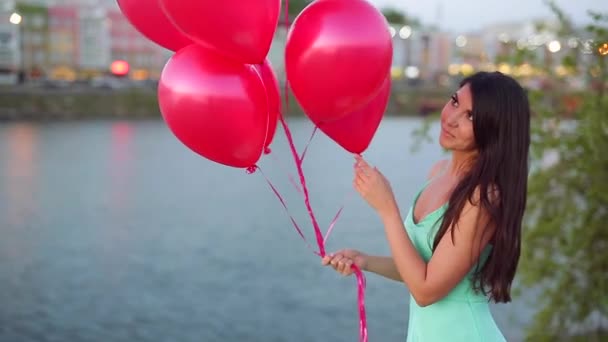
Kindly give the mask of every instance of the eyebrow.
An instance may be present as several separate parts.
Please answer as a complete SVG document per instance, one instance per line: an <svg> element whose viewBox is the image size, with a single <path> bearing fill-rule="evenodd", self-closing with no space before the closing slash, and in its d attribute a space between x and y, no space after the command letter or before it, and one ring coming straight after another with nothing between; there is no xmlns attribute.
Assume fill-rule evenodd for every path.
<svg viewBox="0 0 608 342"><path fill-rule="evenodd" d="M456 91L452 96L452 98L454 98L456 102L460 103L458 96L458 94ZM467 110L466 113L470 115L472 115L472 110Z"/></svg>

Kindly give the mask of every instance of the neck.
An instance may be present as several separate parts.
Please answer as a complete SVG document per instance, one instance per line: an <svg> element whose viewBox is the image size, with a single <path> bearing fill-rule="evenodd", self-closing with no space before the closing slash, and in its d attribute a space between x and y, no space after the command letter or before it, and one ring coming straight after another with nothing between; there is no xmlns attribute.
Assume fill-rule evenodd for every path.
<svg viewBox="0 0 608 342"><path fill-rule="evenodd" d="M459 178L463 176L470 170L478 153L469 151L465 152L461 151L452 151L452 156L448 170L449 173Z"/></svg>

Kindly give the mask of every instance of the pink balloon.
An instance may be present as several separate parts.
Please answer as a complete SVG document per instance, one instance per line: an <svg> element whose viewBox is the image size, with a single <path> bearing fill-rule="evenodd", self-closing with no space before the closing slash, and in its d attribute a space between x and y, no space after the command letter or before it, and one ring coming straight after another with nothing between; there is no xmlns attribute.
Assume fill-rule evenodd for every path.
<svg viewBox="0 0 608 342"><path fill-rule="evenodd" d="M266 89L269 109L268 126L266 137L265 148L269 147L273 140L278 123L278 115L280 115L281 107L281 102L278 79L269 60L267 58L264 63L260 65L254 65L258 71Z"/></svg>
<svg viewBox="0 0 608 342"><path fill-rule="evenodd" d="M268 53L277 27L280 12L281 0L158 0L168 16L177 27L194 41L214 48L226 55L245 63L256 64L261 64L264 60Z"/></svg>
<svg viewBox="0 0 608 342"><path fill-rule="evenodd" d="M320 130L346 150L352 153L360 154L368 148L378 128L388 104L391 92L391 77L387 77L378 94L369 103L340 119L328 122L317 123Z"/></svg>
<svg viewBox="0 0 608 342"><path fill-rule="evenodd" d="M340 118L369 102L378 92L390 70L392 59L392 40L386 19L375 7L365 0L317 0L304 9L295 20L288 34L285 53L287 78L295 96L307 115L315 122L327 121Z"/></svg>
<svg viewBox="0 0 608 342"><path fill-rule="evenodd" d="M267 131L268 117L267 97L264 86L254 67L225 58L210 49L193 44L177 52L168 62L162 72L158 89L158 100L163 117L173 134L190 149L208 159L218 163L239 168L253 166L259 159L263 151Z"/></svg>
<svg viewBox="0 0 608 342"><path fill-rule="evenodd" d="M129 21L142 35L159 45L169 50L176 51L193 43L193 42L177 29L169 20L163 11L161 10L160 5L156 0L151 1L139 0L116 0L121 11Z"/></svg>

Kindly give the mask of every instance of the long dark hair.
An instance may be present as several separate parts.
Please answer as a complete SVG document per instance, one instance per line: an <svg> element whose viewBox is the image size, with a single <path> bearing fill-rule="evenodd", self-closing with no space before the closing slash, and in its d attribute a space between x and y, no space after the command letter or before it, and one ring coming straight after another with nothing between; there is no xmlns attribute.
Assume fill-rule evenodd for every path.
<svg viewBox="0 0 608 342"><path fill-rule="evenodd" d="M433 248L434 250L443 236L458 220L467 200L488 213L489 219L488 225L493 225L494 233L490 240L493 247L483 267L479 268L479 262L473 276L474 289L482 292L496 302L507 302L511 300L510 290L520 256L522 220L526 204L529 148L530 142L530 108L526 92L514 79L499 72L479 72L463 80L460 85L469 85L472 96L472 111L474 136L478 154L464 178L457 184L449 199L449 203L441 225L436 235ZM486 233L490 231L487 227L479 227ZM452 241L455 236L452 229Z"/></svg>

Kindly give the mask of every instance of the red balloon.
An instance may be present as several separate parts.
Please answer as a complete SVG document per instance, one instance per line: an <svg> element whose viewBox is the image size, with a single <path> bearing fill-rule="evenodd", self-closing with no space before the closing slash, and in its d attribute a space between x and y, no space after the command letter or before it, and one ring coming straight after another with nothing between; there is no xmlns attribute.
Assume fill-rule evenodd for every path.
<svg viewBox="0 0 608 342"><path fill-rule="evenodd" d="M268 128L266 136L265 148L269 147L273 140L278 123L278 115L280 115L281 107L281 102L278 79L269 60L267 58L264 63L260 65L255 65L265 86L268 100L269 113L268 122Z"/></svg>
<svg viewBox="0 0 608 342"><path fill-rule="evenodd" d="M288 34L285 53L285 58L287 78L295 96L307 115L315 122L326 121L340 118L369 102L378 92L390 70L392 59L392 40L388 24L382 13L365 0L316 0L304 9L295 20Z"/></svg>
<svg viewBox="0 0 608 342"><path fill-rule="evenodd" d="M280 12L281 0L158 0L167 15L178 28L194 41L214 48L226 55L245 63L256 64L261 64L264 60L268 53L277 27Z"/></svg>
<svg viewBox="0 0 608 342"><path fill-rule="evenodd" d="M133 26L143 35L150 40L163 47L172 51L176 51L193 43L193 42L177 29L169 20L160 7L159 1L131 0L116 0L121 11Z"/></svg>
<svg viewBox="0 0 608 342"><path fill-rule="evenodd" d="M158 101L164 119L174 135L191 150L212 161L234 167L251 167L258 161L262 154L266 137L268 121L268 112L267 97L264 86L254 67L225 58L210 49L193 44L177 52L167 63L162 72L158 89Z"/></svg>
<svg viewBox="0 0 608 342"><path fill-rule="evenodd" d="M391 82L390 77L387 77L378 94L368 104L340 119L328 122L318 123L317 127L333 140L346 150L352 153L359 154L365 151L369 146L378 128L388 104L391 92Z"/></svg>

